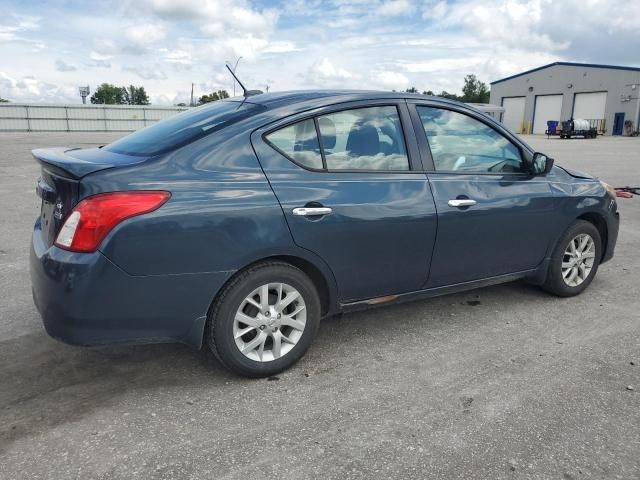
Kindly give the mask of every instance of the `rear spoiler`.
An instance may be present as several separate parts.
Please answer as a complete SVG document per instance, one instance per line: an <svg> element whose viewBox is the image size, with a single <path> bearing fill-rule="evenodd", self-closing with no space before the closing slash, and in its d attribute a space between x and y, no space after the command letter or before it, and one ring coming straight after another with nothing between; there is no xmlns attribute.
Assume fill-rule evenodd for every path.
<svg viewBox="0 0 640 480"><path fill-rule="evenodd" d="M36 160L43 164L53 167L54 173L62 174L64 176L70 176L71 178L78 179L90 173L96 171L96 166L100 169L105 167L91 162L74 157L67 153L80 149L78 148L58 147L56 148L38 149L32 150L32 154Z"/></svg>
<svg viewBox="0 0 640 480"><path fill-rule="evenodd" d="M144 157L136 157L128 156L111 152L97 148L86 149L65 147L56 147L58 148L36 149L32 151L32 155L41 163L49 168L53 173L74 179L79 179L91 173L118 166L132 165L143 162L148 158Z"/></svg>

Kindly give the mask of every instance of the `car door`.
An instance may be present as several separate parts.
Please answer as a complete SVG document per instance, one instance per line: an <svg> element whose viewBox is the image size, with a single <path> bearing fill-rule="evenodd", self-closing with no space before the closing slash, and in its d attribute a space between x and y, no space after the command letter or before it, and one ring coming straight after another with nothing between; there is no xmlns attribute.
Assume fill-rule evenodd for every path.
<svg viewBox="0 0 640 480"><path fill-rule="evenodd" d="M255 132L252 136L252 142L267 177L281 205L296 244L315 253L325 261L334 273L342 302L385 296L420 289L426 281L436 233L436 211L427 179L420 165L419 154L406 104L395 101L356 102L323 108L312 113L294 116Z"/></svg>
<svg viewBox="0 0 640 480"><path fill-rule="evenodd" d="M525 156L529 154L521 145L483 115L464 108L433 103L410 103L410 109L421 147L438 213L438 231L427 288L455 284L534 269L544 260L551 238L549 220L553 217L554 201L550 185L544 176L534 176L529 173Z"/></svg>

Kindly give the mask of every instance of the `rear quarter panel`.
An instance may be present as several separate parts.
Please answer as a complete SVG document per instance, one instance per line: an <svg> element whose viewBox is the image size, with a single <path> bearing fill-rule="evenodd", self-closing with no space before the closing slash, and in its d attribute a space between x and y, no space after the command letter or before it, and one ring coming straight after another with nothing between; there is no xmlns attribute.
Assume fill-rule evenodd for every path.
<svg viewBox="0 0 640 480"><path fill-rule="evenodd" d="M142 165L102 171L85 178L82 183L82 197L105 191L132 190L169 190L173 197L157 211L125 221L110 233L99 249L117 265L131 275L153 275L182 274L237 270L257 257L282 251L293 243L280 207L259 165L249 142L249 135L227 131L228 135L207 137L163 157L152 160Z"/></svg>

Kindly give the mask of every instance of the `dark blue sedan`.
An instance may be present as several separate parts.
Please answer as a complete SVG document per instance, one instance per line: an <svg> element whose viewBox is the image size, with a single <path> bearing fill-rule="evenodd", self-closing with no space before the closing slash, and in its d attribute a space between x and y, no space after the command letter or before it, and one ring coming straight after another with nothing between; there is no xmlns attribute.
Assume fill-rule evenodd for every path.
<svg viewBox="0 0 640 480"><path fill-rule="evenodd" d="M268 376L289 367L308 350L322 317L355 309L435 296L523 278L565 298L582 292L593 280L599 265L613 257L620 222L612 188L587 175L555 166L552 159L536 152L500 124L472 107L447 100L416 95L375 92L316 91L267 94L224 100L190 110L100 148L35 150L33 154L43 167L36 189L42 200L41 214L34 227L31 255L32 294L50 336L77 345L176 341L199 348L205 343L225 366L245 376Z"/></svg>

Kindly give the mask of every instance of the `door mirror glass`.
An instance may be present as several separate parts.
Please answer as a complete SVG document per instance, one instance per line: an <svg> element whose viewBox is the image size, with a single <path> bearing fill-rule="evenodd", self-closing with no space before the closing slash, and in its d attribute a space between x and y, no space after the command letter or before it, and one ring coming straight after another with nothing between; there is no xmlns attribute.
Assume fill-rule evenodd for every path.
<svg viewBox="0 0 640 480"><path fill-rule="evenodd" d="M536 152L532 159L532 174L536 175L548 174L553 166L554 160L542 153Z"/></svg>

